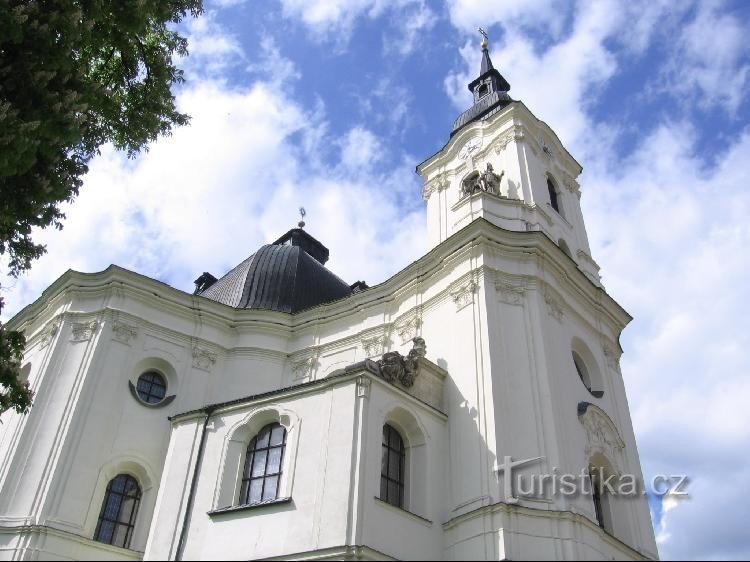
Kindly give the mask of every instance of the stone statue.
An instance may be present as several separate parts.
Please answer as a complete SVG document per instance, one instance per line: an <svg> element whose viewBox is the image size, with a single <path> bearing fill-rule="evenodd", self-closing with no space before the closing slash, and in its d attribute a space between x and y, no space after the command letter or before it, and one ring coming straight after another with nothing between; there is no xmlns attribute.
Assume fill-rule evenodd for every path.
<svg viewBox="0 0 750 562"><path fill-rule="evenodd" d="M386 352L382 357L379 363L381 376L388 382L393 383L403 376L404 366L404 362L403 358L399 352L394 351L392 352Z"/></svg>
<svg viewBox="0 0 750 562"><path fill-rule="evenodd" d="M418 336L412 339L413 344L413 348L409 353L410 357L413 353L417 357L426 357L426 345L425 340L421 337Z"/></svg>
<svg viewBox="0 0 750 562"><path fill-rule="evenodd" d="M461 192L462 190L462 197L469 196L477 191L481 189L480 179L480 175L477 171L473 172L462 181Z"/></svg>
<svg viewBox="0 0 750 562"><path fill-rule="evenodd" d="M399 352L395 351L391 352L386 352L378 363L381 377L392 384L397 381L407 388L413 386L415 380L418 374L419 366L419 359L425 356L426 351L426 347L424 339L420 337L416 337L412 340L414 345L406 357L402 356Z"/></svg>
<svg viewBox="0 0 750 562"><path fill-rule="evenodd" d="M500 194L500 184L505 171L502 171L500 175L494 173L494 169L491 163L487 163L486 170L480 174L476 171L472 173L463 180L461 190L463 196L468 196L478 191L482 191L499 196Z"/></svg>
<svg viewBox="0 0 750 562"><path fill-rule="evenodd" d="M500 183L504 174L504 170L500 175L495 174L491 163L487 163L486 171L481 174L480 178L481 188L485 191L494 195L500 195Z"/></svg>

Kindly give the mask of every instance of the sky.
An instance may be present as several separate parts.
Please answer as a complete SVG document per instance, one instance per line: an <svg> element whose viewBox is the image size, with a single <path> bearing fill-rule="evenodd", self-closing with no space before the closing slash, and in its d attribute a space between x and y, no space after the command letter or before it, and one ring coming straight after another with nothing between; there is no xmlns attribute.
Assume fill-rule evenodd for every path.
<svg viewBox="0 0 750 562"><path fill-rule="evenodd" d="M190 41L190 56L180 61L187 79L176 91L179 108L192 116L191 124L154 143L148 152L131 161L107 147L93 163L77 201L66 207L65 229L37 233L49 252L20 279L2 279L8 317L39 297L43 289L69 268L93 273L114 263L192 292L194 280L205 270L220 276L255 250L296 225L300 205L307 209L307 230L331 249L330 269L348 281L381 282L428 251L425 210L415 166L446 144L453 119L472 102L466 84L479 73L478 25L489 31L492 60L512 86L510 94L551 126L585 170L579 179L588 236L608 292L635 317L622 336L622 369L645 475L688 475L690 498L652 501L655 531L662 559L750 559L750 503L741 495L750 489L750 331L746 325L750 316L750 188L750 2L638 0L617 1L491 0L206 0L204 16L179 25Z"/></svg>

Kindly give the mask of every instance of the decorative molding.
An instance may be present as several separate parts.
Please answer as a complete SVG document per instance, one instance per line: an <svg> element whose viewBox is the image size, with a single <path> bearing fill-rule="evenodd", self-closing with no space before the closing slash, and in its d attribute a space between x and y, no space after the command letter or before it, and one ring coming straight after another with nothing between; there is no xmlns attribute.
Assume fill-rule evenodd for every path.
<svg viewBox="0 0 750 562"><path fill-rule="evenodd" d="M556 158L551 147L547 144L545 140L542 140L540 143L542 152L548 160L552 160Z"/></svg>
<svg viewBox="0 0 750 562"><path fill-rule="evenodd" d="M62 319L58 316L48 323L40 338L40 349L47 347L59 332L62 324Z"/></svg>
<svg viewBox="0 0 750 562"><path fill-rule="evenodd" d="M512 142L519 142L524 140L526 136L523 126L517 122L513 127L513 129L498 137L494 144L495 144L495 152L499 154L501 152Z"/></svg>
<svg viewBox="0 0 750 562"><path fill-rule="evenodd" d="M99 325L98 320L91 320L93 321L82 323L76 323L72 324L71 333L71 342L78 342L89 341L95 333Z"/></svg>
<svg viewBox="0 0 750 562"><path fill-rule="evenodd" d="M586 456L590 457L597 452L604 453L613 465L619 464L620 455L625 446L616 426L609 416L601 408L586 402L580 402L578 406L578 417L586 431L588 440L585 450Z"/></svg>
<svg viewBox="0 0 750 562"><path fill-rule="evenodd" d="M138 332L136 327L116 320L112 326L113 339L124 344L129 346L133 340L138 336Z"/></svg>
<svg viewBox="0 0 750 562"><path fill-rule="evenodd" d="M473 279L460 286L456 289L450 292L451 297L456 307L457 312L474 302L474 296L478 288L478 283Z"/></svg>
<svg viewBox="0 0 750 562"><path fill-rule="evenodd" d="M292 378L296 381L311 379L313 376L314 372L320 365L319 359L320 355L320 347L313 347L308 350L309 355L300 360L294 361L292 364Z"/></svg>
<svg viewBox="0 0 750 562"><path fill-rule="evenodd" d="M192 353L193 358L192 367L208 372L210 372L217 360L217 355L204 348L194 345Z"/></svg>
<svg viewBox="0 0 750 562"><path fill-rule="evenodd" d="M431 179L425 183L423 190L423 196L426 200L434 192L443 190L448 188L450 184L447 176L445 172L441 172Z"/></svg>
<svg viewBox="0 0 750 562"><path fill-rule="evenodd" d="M547 308L548 314L561 323L563 317L564 311L564 307L561 301L549 291L544 292L544 297Z"/></svg>
<svg viewBox="0 0 750 562"><path fill-rule="evenodd" d="M606 343L602 343L602 348L606 361L609 367L619 373L620 373L620 356L613 347Z"/></svg>
<svg viewBox="0 0 750 562"><path fill-rule="evenodd" d="M499 279L495 281L495 288L497 293L498 299L502 302L513 305L523 305L525 295L527 288L527 283L523 281L519 283L514 283L504 279Z"/></svg>
<svg viewBox="0 0 750 562"><path fill-rule="evenodd" d="M370 378L367 376L362 376L357 379L356 384L356 390L358 398L369 398L371 385L372 384Z"/></svg>
<svg viewBox="0 0 750 562"><path fill-rule="evenodd" d="M395 331L399 338L402 344L406 344L407 342L412 340L418 335L419 335L422 324L422 313L421 308L418 308L413 311L405 315L394 323L394 327Z"/></svg>
<svg viewBox="0 0 750 562"><path fill-rule="evenodd" d="M386 333L381 335L368 338L363 338L361 341L366 357L372 357L382 355L389 348L392 343L388 333Z"/></svg>

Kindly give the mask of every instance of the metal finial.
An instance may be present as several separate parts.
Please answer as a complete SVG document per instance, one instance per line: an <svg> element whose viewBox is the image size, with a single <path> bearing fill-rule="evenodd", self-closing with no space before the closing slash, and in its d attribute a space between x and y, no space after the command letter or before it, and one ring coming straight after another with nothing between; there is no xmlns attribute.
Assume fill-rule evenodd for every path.
<svg viewBox="0 0 750 562"><path fill-rule="evenodd" d="M482 35L481 48L484 50L488 49L489 40L488 39L488 35L485 30L481 27L478 27L478 32Z"/></svg>
<svg viewBox="0 0 750 562"><path fill-rule="evenodd" d="M300 228L304 228L305 224L304 217L306 216L306 212L304 207L300 207L299 210L300 215L301 219L298 223L298 227Z"/></svg>

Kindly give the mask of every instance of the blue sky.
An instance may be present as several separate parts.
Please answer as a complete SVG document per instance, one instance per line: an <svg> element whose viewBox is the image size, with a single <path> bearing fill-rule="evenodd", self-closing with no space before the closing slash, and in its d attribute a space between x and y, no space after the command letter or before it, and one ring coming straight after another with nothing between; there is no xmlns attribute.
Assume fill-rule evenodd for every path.
<svg viewBox="0 0 750 562"><path fill-rule="evenodd" d="M582 166L582 204L592 248L608 291L636 318L623 335L623 370L645 474L689 474L691 499L657 504L655 525L662 558L750 558L749 505L741 496L750 486L749 348L750 206L750 47L750 2L637 0L600 2L452 0L443 4L421 0L207 0L205 16L182 25L190 40L191 56L183 61L188 81L178 91L178 105L194 117L191 125L160 141L134 162L106 149L93 165L79 198L69 209L64 231L39 233L50 250L23 279L3 281L10 315L34 299L67 268L97 272L113 262L188 290L201 271L220 274L295 224L299 205L308 208L307 228L331 249L330 267L348 281L380 282L427 251L424 207L414 166L446 143L452 120L470 104L466 83L476 76L479 63L477 27L482 24L490 34L493 60L512 86L511 93L551 126Z"/></svg>

